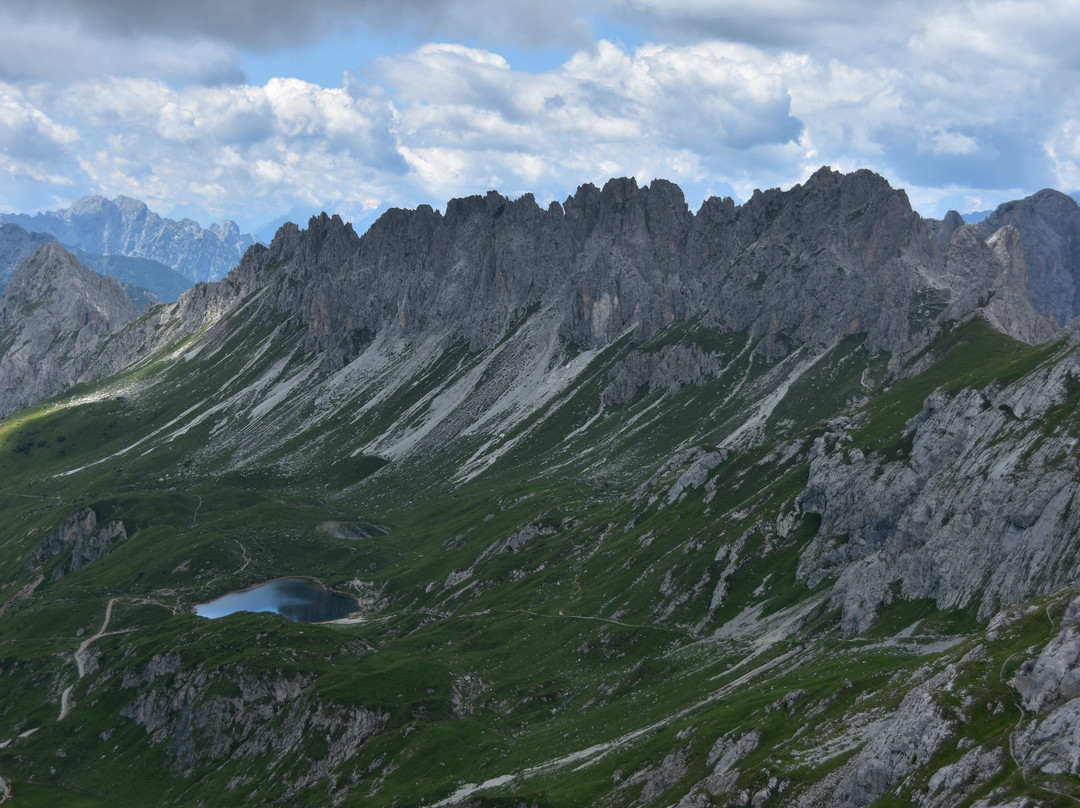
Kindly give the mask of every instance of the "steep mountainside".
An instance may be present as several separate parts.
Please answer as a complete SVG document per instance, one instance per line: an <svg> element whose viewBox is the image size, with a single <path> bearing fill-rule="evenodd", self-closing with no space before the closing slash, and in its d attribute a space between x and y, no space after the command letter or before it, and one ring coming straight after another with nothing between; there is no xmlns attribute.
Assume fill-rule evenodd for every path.
<svg viewBox="0 0 1080 808"><path fill-rule="evenodd" d="M1029 289L1034 306L1039 312L1052 311L1060 324L1066 324L1080 313L1080 206L1071 198L1059 192L1047 189L1021 200L1003 204L977 226L986 236L1007 224L1016 227L1023 241L1029 274Z"/></svg>
<svg viewBox="0 0 1080 808"><path fill-rule="evenodd" d="M802 187L758 193L743 206L713 199L692 215L675 185L614 180L541 210L530 196L511 201L495 193L383 216L363 237L325 214L250 249L224 282L200 285L93 341L79 388L0 419L0 509L0 773L16 799L113 805L734 806L1053 806L1080 799L1075 720L1080 713L1080 528L1076 514L1080 334L1036 313L1027 295L1030 266L1021 229L924 222L880 176L820 171ZM359 616L339 623L299 624L269 613L199 618L193 605L279 577L302 575L358 598ZM18 314L50 288L41 262L20 269L21 304L5 297L5 328L27 328ZM61 343L41 349L39 362L68 366Z"/></svg>
<svg viewBox="0 0 1080 808"><path fill-rule="evenodd" d="M62 243L104 256L115 255L151 259L173 269L194 281L216 280L224 277L254 240L252 236L240 233L237 224L227 220L205 229L189 218L177 221L161 217L140 201L121 196L113 200L93 196L79 199L66 209L32 215L11 213L0 215L0 221L51 234Z"/></svg>
<svg viewBox="0 0 1080 808"><path fill-rule="evenodd" d="M138 313L127 295L115 279L98 275L81 264L57 243L50 241L22 263L0 301L0 417L60 391L85 378L96 378L102 374L94 365L103 343L113 331L135 319Z"/></svg>

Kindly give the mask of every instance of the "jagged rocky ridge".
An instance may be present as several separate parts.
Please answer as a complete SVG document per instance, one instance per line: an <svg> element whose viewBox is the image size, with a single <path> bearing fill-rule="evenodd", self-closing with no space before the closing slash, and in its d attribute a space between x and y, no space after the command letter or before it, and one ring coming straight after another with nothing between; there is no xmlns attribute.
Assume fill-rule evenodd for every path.
<svg viewBox="0 0 1080 808"><path fill-rule="evenodd" d="M640 343L676 321L696 320L700 326L747 334L757 350L773 361L802 345L820 349L852 334L864 334L868 351L901 354L924 343L933 322L983 306L1000 329L1026 342L1043 340L1056 329L1052 321L1035 313L1024 293L1026 267L1017 234L1007 229L984 242L973 227L959 229L944 252L935 245L931 226L910 209L905 195L866 170L846 176L823 168L802 187L758 193L740 208L730 200L709 199L695 216L689 212L678 187L660 180L640 189L632 179L612 180L602 189L583 185L574 196L543 211L528 194L512 202L496 193L449 202L445 216L429 208L389 211L361 238L337 217L314 217L305 231L286 224L268 247L252 246L226 283L195 289L174 309L160 310L113 341L95 366L110 372L205 324L207 316L250 303L286 314L305 329L300 349L318 354L324 370L338 370L357 358L378 335L384 341L435 336L442 346L464 339L473 351L493 347L524 314L539 308L548 313L560 340L584 349L600 349L629 332ZM674 348L678 356L632 358L612 381L611 402L627 399L640 386L677 386L712 375L722 359Z"/></svg>

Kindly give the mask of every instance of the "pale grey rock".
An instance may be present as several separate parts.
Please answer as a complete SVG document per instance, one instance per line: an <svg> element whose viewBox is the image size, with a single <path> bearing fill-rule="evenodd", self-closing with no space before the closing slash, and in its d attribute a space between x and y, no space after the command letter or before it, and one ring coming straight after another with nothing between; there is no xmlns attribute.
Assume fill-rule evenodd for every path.
<svg viewBox="0 0 1080 808"><path fill-rule="evenodd" d="M716 353L706 354L696 345L688 346L680 344L662 347L658 352L633 351L613 368L610 374L611 383L602 391L602 400L608 406L628 403L637 395L640 389L647 388L650 393L658 390L675 391L690 384L699 386L722 371L724 367L723 357Z"/></svg>
<svg viewBox="0 0 1080 808"><path fill-rule="evenodd" d="M933 598L941 609L977 604L980 617L987 620L1003 606L1074 584L1069 561L1080 549L1080 515L1072 504L1080 488L1073 438L1062 431L1039 439L1039 419L1053 407L1065 406L1070 378L1080 374L1076 348L1072 346L1060 359L1007 389L968 390L949 398L938 392L928 398L923 412L909 424L912 451L907 459L889 460L877 455L858 457L846 452L841 442L822 439L813 450L809 483L799 500L804 511L822 514L820 533L801 555L797 575L809 583L837 576L830 602L842 611L842 627L849 635L863 630L872 622L876 609L897 595L905 599Z"/></svg>
<svg viewBox="0 0 1080 808"><path fill-rule="evenodd" d="M936 690L951 688L956 672L948 669L914 688L905 696L897 710L887 722L852 759L843 765L835 775L823 780L800 795L796 803L805 807L827 805L833 808L860 808L871 804L913 771L929 762L953 730L952 722L945 716L935 697Z"/></svg>
<svg viewBox="0 0 1080 808"><path fill-rule="evenodd" d="M95 512L89 508L84 508L69 516L60 527L49 535L27 560L27 568L34 569L50 559L70 549L70 557L53 571L53 580L81 570L103 557L110 551L113 545L128 537L123 522L113 520L99 525Z"/></svg>
<svg viewBox="0 0 1080 808"><path fill-rule="evenodd" d="M1040 312L1052 312L1059 324L1065 325L1080 313L1080 210L1074 200L1062 193L1047 189L1021 200L1004 203L978 225L986 237L1007 224L1015 227L1022 241L1029 275L1027 285L1034 308Z"/></svg>
<svg viewBox="0 0 1080 808"><path fill-rule="evenodd" d="M988 748L979 746L968 750L961 759L938 770L929 779L925 792L917 797L920 808L950 808L960 804L1003 769L1004 751L1000 748L994 747Z"/></svg>
<svg viewBox="0 0 1080 808"><path fill-rule="evenodd" d="M111 334L137 317L138 313L116 279L100 276L83 266L58 244L49 242L25 260L0 299L0 416L4 416L22 407L59 392L75 383L95 376L94 361Z"/></svg>
<svg viewBox="0 0 1080 808"><path fill-rule="evenodd" d="M389 716L362 708L322 702L313 692L311 676L287 676L281 672L263 671L256 675L234 667L210 669L197 668L176 671L163 680L159 674L163 663L152 663L142 675L130 680L128 684L151 682L120 713L145 729L152 744L161 746L174 773L183 776L189 775L199 766L239 758L267 761L267 766L290 769L294 774L283 785L284 796L293 795L337 770L357 752L360 746L382 728ZM326 752L315 760L303 753L305 739L315 734L327 739ZM223 688L237 695L218 695Z"/></svg>
<svg viewBox="0 0 1080 808"><path fill-rule="evenodd" d="M1036 804L1025 797L1010 799L1004 802L1000 802L993 796L989 797L983 798L973 803L971 808L1029 808Z"/></svg>
<svg viewBox="0 0 1080 808"><path fill-rule="evenodd" d="M688 489L701 487L706 481L711 471L723 463L729 454L725 451L709 451L696 458L690 466L678 479L668 492L667 500L668 504L672 504Z"/></svg>
<svg viewBox="0 0 1080 808"><path fill-rule="evenodd" d="M1080 631L1076 625L1080 616L1080 593L1071 600L1063 619L1060 633L1044 648L1028 670L1024 671L1023 680L1012 683L1021 692L1023 708L1030 713L1039 714L1051 707L1080 697Z"/></svg>
<svg viewBox="0 0 1080 808"><path fill-rule="evenodd" d="M527 542L539 536L544 536L553 535L556 531L553 525L542 523L535 523L527 525L514 533L504 542L501 548L502 552L512 552L517 553L524 547Z"/></svg>
<svg viewBox="0 0 1080 808"><path fill-rule="evenodd" d="M1051 775L1080 775L1080 698L1074 698L1045 716L1033 722L1013 736L1014 753L1025 768L1036 769Z"/></svg>
<svg viewBox="0 0 1080 808"><path fill-rule="evenodd" d="M757 748L761 739L760 731L753 730L739 735L725 735L718 739L711 749L706 764L713 767L712 773L702 782L702 787L709 793L715 795L731 791L737 780L738 772L735 768L738 763Z"/></svg>
<svg viewBox="0 0 1080 808"><path fill-rule="evenodd" d="M679 749L671 753L664 758L658 767L648 773L639 798L640 802L648 802L669 790L685 777L689 769L689 758L686 749Z"/></svg>
<svg viewBox="0 0 1080 808"><path fill-rule="evenodd" d="M1028 343L1042 342L1054 335L1059 329L1053 314L1039 314L1033 306L1027 290L1028 270L1019 232L1011 225L1003 226L985 239L980 228L974 225L965 225L955 232L945 253L945 275L952 297L944 316L957 319L976 309L982 310L989 321L1002 332Z"/></svg>

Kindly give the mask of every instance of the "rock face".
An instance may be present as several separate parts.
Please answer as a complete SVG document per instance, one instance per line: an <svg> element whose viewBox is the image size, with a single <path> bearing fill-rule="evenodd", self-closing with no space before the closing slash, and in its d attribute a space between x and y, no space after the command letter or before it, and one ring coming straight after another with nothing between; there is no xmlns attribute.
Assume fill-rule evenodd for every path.
<svg viewBox="0 0 1080 808"><path fill-rule="evenodd" d="M106 555L114 544L127 538L126 530L122 522L113 520L99 525L95 512L89 508L83 508L72 515L35 550L27 561L28 568L33 569L70 548L71 553L68 559L54 570L52 579L56 580L67 574L77 572Z"/></svg>
<svg viewBox="0 0 1080 808"><path fill-rule="evenodd" d="M62 243L101 255L119 255L152 259L174 269L194 281L216 280L225 276L255 239L249 235L240 233L237 224L227 220L205 229L189 218L178 221L160 217L142 202L122 196L110 201L102 197L92 196L79 199L66 209L33 215L7 214L0 216L0 220L51 234Z"/></svg>
<svg viewBox="0 0 1080 808"><path fill-rule="evenodd" d="M1059 324L1064 325L1080 314L1080 207L1072 198L1053 190L1044 190L1024 199L1000 205L988 218L978 224L980 231L987 237L1005 225L1016 227L1023 245L1029 276L1027 285L1036 311L1053 313Z"/></svg>
<svg viewBox="0 0 1080 808"><path fill-rule="evenodd" d="M1003 265L992 247L982 250L991 269L965 269L963 288L954 290L928 224L912 211L905 195L868 171L845 175L823 168L801 187L759 193L740 208L730 200L709 199L696 215L689 212L679 188L660 179L641 189L632 179L612 180L601 189L586 184L563 204L540 209L529 194L513 201L494 193L449 202L445 215L426 207L387 211L362 238L336 217L313 217L305 231L285 224L268 248L253 247L230 278L243 298L265 289L274 308L295 313L305 322L304 350L321 352L329 368L341 367L355 357L376 334L392 333L404 338L441 332L447 341L465 340L472 351L493 347L523 315L538 308L556 310L559 338L585 349L604 347L627 332L642 341L677 321L698 317L704 326L747 334L771 360L800 345L825 346L851 334L865 334L868 350L900 352L917 343L928 322L961 296L969 303L1016 286L1012 278L1023 274L1022 262ZM612 401L625 399L632 386L692 383L715 370L717 357L660 355L656 362L627 364L625 378L613 379ZM1036 339L1046 333L1014 314L998 318L1019 336ZM925 322L908 316L926 298L936 302Z"/></svg>
<svg viewBox="0 0 1080 808"><path fill-rule="evenodd" d="M123 687L138 689L138 695L120 713L144 728L152 743L161 745L175 773L189 776L199 765L222 763L231 759L266 760L275 771L285 767L295 774L283 781L284 797L292 796L333 773L356 754L362 744L381 729L389 716L354 706L346 708L320 701L313 692L311 678L274 671L249 672L235 667L181 669L179 657L153 657L140 677L125 676ZM312 738L326 739L320 754L310 752ZM232 691L235 695L222 695L221 690Z"/></svg>
<svg viewBox="0 0 1080 808"><path fill-rule="evenodd" d="M908 423L909 457L889 460L878 452L868 456L846 446L843 430L818 439L814 449L808 485L799 500L804 511L822 515L821 531L801 556L798 575L810 585L836 574L832 603L843 610L842 623L845 633L857 633L869 626L879 605L889 603L898 591L903 599L933 598L940 609L976 605L981 619L989 618L1002 606L1058 589L1071 581L1071 560L1080 550L1080 514L1071 506L1080 489L1071 428L1045 426L1070 411L1080 364L1074 328L1072 347L1063 358L1016 384L1001 389L967 390L952 397L939 390L927 399L922 413Z"/></svg>
<svg viewBox="0 0 1080 808"><path fill-rule="evenodd" d="M798 802L799 806L829 805L838 808L861 808L871 804L909 773L928 761L951 733L951 723L935 699L935 691L943 688L953 672L946 671L908 693L895 713L860 752L840 770L839 776L831 781L827 779L806 793Z"/></svg>
<svg viewBox="0 0 1080 808"><path fill-rule="evenodd" d="M99 276L79 263L58 244L48 243L23 262L0 301L0 416L56 393L81 380L102 375L102 370L96 363L104 341L116 330L134 320L139 314L116 279Z"/></svg>
<svg viewBox="0 0 1080 808"><path fill-rule="evenodd" d="M1015 678L1013 684L1021 694L1024 709L1037 718L1014 737L1016 754L1026 768L1034 768L1051 775L1080 775L1080 629L1080 595L1075 595L1070 603L1062 621L1059 634L1045 647L1037 658L1026 663Z"/></svg>
<svg viewBox="0 0 1080 808"><path fill-rule="evenodd" d="M1053 314L1036 312L1027 291L1029 274L1019 231L1011 225L1005 225L984 239L978 227L964 224L954 231L945 252L945 276L953 293L953 299L946 313L946 317L957 318L976 309L981 309L986 317L1001 331L1029 343L1043 342L1058 330Z"/></svg>

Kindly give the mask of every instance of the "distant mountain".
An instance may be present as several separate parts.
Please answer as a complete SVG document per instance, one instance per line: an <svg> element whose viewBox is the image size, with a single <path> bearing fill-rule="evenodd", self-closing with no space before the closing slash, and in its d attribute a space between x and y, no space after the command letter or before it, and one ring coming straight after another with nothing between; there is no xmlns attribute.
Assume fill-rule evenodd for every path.
<svg viewBox="0 0 1080 808"><path fill-rule="evenodd" d="M159 262L150 259L129 257L118 255L101 256L79 249L74 249L73 253L78 260L99 274L112 276L124 283L150 291L161 302L171 303L194 284L190 279Z"/></svg>
<svg viewBox="0 0 1080 808"><path fill-rule="evenodd" d="M976 224L982 221L992 214L994 210L984 210L980 211L974 211L963 213L962 217L965 223L970 224Z"/></svg>
<svg viewBox="0 0 1080 808"><path fill-rule="evenodd" d="M1005 225L1013 225L1020 233L1027 265L1028 286L1033 304L1038 311L1051 311L1062 326L1080 314L1080 207L1074 199L1055 190L1045 189L1023 199L1002 204L978 226L984 235L988 235Z"/></svg>
<svg viewBox="0 0 1080 808"><path fill-rule="evenodd" d="M194 282L221 279L237 263L247 248L257 242L253 236L241 233L234 222L227 220L205 229L191 219L173 220L160 217L140 201L122 196L110 201L98 195L79 199L66 209L32 215L12 213L0 215L0 221L51 234L60 242L100 255L117 255L150 259L170 267Z"/></svg>
<svg viewBox="0 0 1080 808"><path fill-rule="evenodd" d="M21 262L44 244L56 240L53 236L46 233L30 232L15 224L5 223L0 225L0 294L5 289Z"/></svg>

